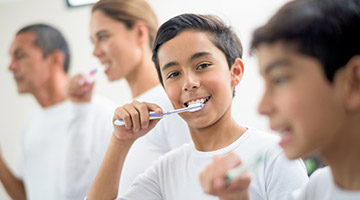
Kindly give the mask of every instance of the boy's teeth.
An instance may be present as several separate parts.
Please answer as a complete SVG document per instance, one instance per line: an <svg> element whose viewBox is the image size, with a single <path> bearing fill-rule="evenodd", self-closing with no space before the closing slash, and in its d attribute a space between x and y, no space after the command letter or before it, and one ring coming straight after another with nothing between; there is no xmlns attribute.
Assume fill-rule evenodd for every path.
<svg viewBox="0 0 360 200"><path fill-rule="evenodd" d="M197 100L189 102L188 105L200 103L203 103L207 100L205 99L197 99Z"/></svg>
<svg viewBox="0 0 360 200"><path fill-rule="evenodd" d="M288 128L284 128L277 131L279 132L279 133L283 135L285 135L289 133L290 133L290 129Z"/></svg>
<svg viewBox="0 0 360 200"><path fill-rule="evenodd" d="M104 63L105 70L109 68L110 67L110 63L106 63L105 65Z"/></svg>

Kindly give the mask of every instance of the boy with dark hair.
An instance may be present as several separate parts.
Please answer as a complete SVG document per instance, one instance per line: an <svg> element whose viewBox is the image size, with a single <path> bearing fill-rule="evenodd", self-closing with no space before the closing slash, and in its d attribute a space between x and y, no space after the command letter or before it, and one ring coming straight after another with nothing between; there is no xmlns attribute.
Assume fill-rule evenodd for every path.
<svg viewBox="0 0 360 200"><path fill-rule="evenodd" d="M119 199L215 199L216 197L205 194L201 187L197 177L200 170L206 165L211 162L214 156L235 152L246 158L250 159L259 154L264 157L264 161L254 172L254 178L250 187L250 196L254 199L288 199L290 192L304 184L307 179L305 168L301 160L291 161L287 160L280 147L276 146L279 137L264 133L252 128L245 128L236 123L231 114L231 106L234 87L241 81L244 69L241 59L242 50L240 41L230 28L224 25L222 21L211 15L184 14L171 19L160 27L154 43L153 57L160 79L175 109L184 108L198 102L203 103L203 108L195 112L187 112L179 114L188 124L193 142L185 145L168 153L160 159L143 174L136 179L127 194ZM99 172L89 193L89 199L115 199L121 171L127 152L136 139L142 136L155 126L158 120L149 120L149 111L163 112L159 106L151 103L134 102L120 107L115 111L114 120L122 118L125 122L125 126L115 128L111 142Z"/></svg>
<svg viewBox="0 0 360 200"><path fill-rule="evenodd" d="M294 199L337 199L341 200L360 199L360 171L358 167L360 163L360 67L360 0L299 0L289 2L276 13L267 24L255 31L252 43L252 49L257 51L260 72L265 81L265 92L259 107L259 112L269 117L271 128L280 132L282 136L280 143L289 159L296 159L314 153L318 153L329 166L315 171L308 184L300 190L293 193ZM203 176L210 175L204 182L206 186L212 188L210 194L220 194L226 187L209 186L212 180L217 179L237 162L240 158L228 156L218 160L227 160L227 167L219 169L219 163L214 163L208 168L218 168L219 174L211 175L205 171ZM246 191L246 186L239 181L237 192Z"/></svg>

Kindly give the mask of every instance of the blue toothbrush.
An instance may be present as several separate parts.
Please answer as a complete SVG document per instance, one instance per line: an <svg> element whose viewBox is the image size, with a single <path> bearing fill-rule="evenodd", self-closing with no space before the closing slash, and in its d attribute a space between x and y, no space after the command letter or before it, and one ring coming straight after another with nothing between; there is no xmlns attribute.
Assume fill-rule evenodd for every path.
<svg viewBox="0 0 360 200"><path fill-rule="evenodd" d="M174 113L190 112L194 112L199 110L203 108L204 104L200 103L195 103L197 104L192 104L185 108L173 110L172 111L164 112L160 114L159 114L155 112L149 112L149 114L150 120L154 119L158 119L162 118L167 115L176 114ZM114 121L114 124L117 126L121 126L125 125L124 121L122 119L118 119Z"/></svg>

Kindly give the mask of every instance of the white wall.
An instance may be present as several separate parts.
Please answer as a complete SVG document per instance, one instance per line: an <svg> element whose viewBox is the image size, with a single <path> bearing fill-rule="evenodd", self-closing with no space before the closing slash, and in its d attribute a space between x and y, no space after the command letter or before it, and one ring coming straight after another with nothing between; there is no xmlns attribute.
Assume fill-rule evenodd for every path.
<svg viewBox="0 0 360 200"><path fill-rule="evenodd" d="M16 31L27 24L42 22L51 24L57 27L62 31L69 42L72 53L72 60L70 74L81 72L86 72L95 67L101 67L98 62L92 55L92 46L90 42L88 29L90 16L90 6L74 8L67 8L65 0L0 0L0 85L1 100L0 105L0 146L1 152L12 169L16 167L19 140L24 120L34 106L37 106L36 101L29 95L18 95L12 75L7 68L10 61L8 49ZM256 58L250 57L248 49L252 31L258 26L264 23L286 0L180 0L176 1L164 0L149 0L157 13L160 23L164 22L171 17L182 13L191 12L205 14L217 14L236 29L243 43L245 52L244 54L245 74L241 83L237 88L237 94L233 101L233 115L238 122L246 126L253 126L268 131L267 119L257 114L257 105L263 90L262 80L257 71ZM104 74L97 74L96 92L112 99L121 105L131 98L130 92L124 80L109 84ZM4 190L0 183L0 199L9 199Z"/></svg>

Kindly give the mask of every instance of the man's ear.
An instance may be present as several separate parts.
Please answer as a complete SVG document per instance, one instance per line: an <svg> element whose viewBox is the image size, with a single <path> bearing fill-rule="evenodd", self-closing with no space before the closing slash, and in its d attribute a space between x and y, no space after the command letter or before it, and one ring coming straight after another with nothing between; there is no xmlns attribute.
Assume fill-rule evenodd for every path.
<svg viewBox="0 0 360 200"><path fill-rule="evenodd" d="M135 24L133 28L137 35L136 34L137 38L138 44L142 46L142 45L150 43L149 42L149 32L148 28L144 23L140 22L139 22Z"/></svg>
<svg viewBox="0 0 360 200"><path fill-rule="evenodd" d="M236 58L230 70L231 70L231 87L234 87L239 84L242 78L244 71L244 66L242 60L240 58Z"/></svg>
<svg viewBox="0 0 360 200"><path fill-rule="evenodd" d="M356 55L351 58L346 65L346 69L345 67L346 73L346 92L348 96L347 102L349 109L354 110L360 110L360 55Z"/></svg>
<svg viewBox="0 0 360 200"><path fill-rule="evenodd" d="M55 70L55 69L59 69L63 71L65 60L65 56L63 52L59 50L57 50L53 51L53 52L49 54L47 58L51 66L51 68Z"/></svg>

